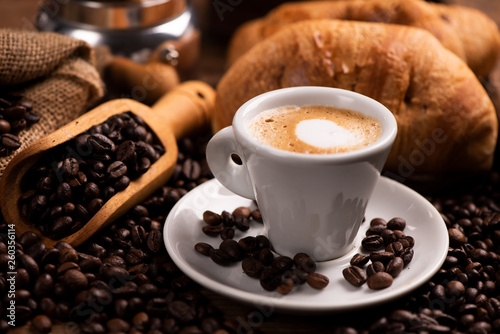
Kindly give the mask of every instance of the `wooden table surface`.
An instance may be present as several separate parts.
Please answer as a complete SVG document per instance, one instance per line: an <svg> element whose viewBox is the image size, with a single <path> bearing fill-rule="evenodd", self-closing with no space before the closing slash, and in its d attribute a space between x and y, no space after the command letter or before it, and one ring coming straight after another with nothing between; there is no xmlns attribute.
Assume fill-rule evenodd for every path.
<svg viewBox="0 0 500 334"><path fill-rule="evenodd" d="M271 309L264 308L260 309L233 301L207 290L203 290L204 294L218 307L223 311L227 318L236 320L241 323L243 327L247 326L268 333L318 333L327 332L331 326L347 322L353 322L374 319L382 315L384 311L381 307L365 310L341 314L332 314L321 316L305 316L280 314ZM215 86L224 70L224 57L226 38L217 34L210 36L204 36L202 47L202 55L196 77ZM33 29L37 11L43 0L0 0L0 28L10 28ZM478 8L487 14L500 25L500 0L449 0L446 2ZM496 86L500 86L500 64L498 64L491 78L492 81ZM211 5L203 2L204 0L199 0L197 5L208 9ZM20 333L26 332L20 328L13 332ZM53 332L63 333L60 327Z"/></svg>

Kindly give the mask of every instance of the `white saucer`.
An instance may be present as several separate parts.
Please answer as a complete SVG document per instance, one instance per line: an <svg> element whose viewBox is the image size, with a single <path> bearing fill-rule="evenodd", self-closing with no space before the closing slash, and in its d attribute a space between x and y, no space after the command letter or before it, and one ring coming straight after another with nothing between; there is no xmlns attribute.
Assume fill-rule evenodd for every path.
<svg viewBox="0 0 500 334"><path fill-rule="evenodd" d="M215 179L202 184L185 195L173 208L167 218L164 228L164 240L169 254L177 266L187 275L201 285L220 294L254 306L289 313L321 313L348 310L370 306L395 299L415 289L430 279L443 264L448 250L448 231L438 211L422 196L404 185L385 177L381 177L367 208L365 221L362 225L355 242L355 248L345 256L335 260L318 263L317 272L326 275L331 282L324 290L315 290L306 284L297 287L287 295L265 291L260 285L258 280L246 276L241 269L241 261L229 267L218 266L208 258L196 252L193 246L198 242L206 242L217 248L222 240L218 237L208 237L201 230L203 225L202 214L206 209L220 214L224 210L230 212L238 206L254 206L252 201L236 195L225 188ZM406 234L415 238L414 255L413 260L394 281L391 287L383 290L370 290L365 284L360 288L353 287L342 277L342 270L347 267L352 256L359 250L359 246L371 219L378 217L388 220L394 217L401 217L407 220ZM234 239L238 240L243 236L261 234L262 225L253 221L248 232L237 231Z"/></svg>

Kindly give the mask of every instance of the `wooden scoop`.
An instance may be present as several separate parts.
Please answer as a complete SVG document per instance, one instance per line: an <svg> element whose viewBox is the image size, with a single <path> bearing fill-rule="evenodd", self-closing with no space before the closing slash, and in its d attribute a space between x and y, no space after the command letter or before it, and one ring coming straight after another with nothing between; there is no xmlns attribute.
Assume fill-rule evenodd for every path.
<svg viewBox="0 0 500 334"><path fill-rule="evenodd" d="M118 92L129 92L134 98L138 98L146 104L150 105L156 102L162 96L177 86L180 80L176 70L173 66L158 62L151 62L144 64L137 63L127 58L117 56L112 58L106 66L105 75L106 80L109 84L109 87L113 87Z"/></svg>
<svg viewBox="0 0 500 334"><path fill-rule="evenodd" d="M18 237L26 231L32 231L38 234L47 247L53 247L58 241L65 241L74 246L79 245L100 230L124 214L135 205L147 198L158 188L167 182L173 171L176 164L178 152L177 139L203 128L209 128L211 114L214 106L215 92L211 86L199 81L188 81L181 84L164 96L151 108L133 100L125 99L119 99L108 102L101 105L61 128L24 149L13 158L6 168L0 180L0 207L5 219L8 224L15 224L15 232ZM71 139L89 130L92 126L103 123L112 115L123 113L128 111L141 117L160 140L166 151L150 168L146 173L131 182L125 190L118 192L105 203L102 207L81 229L74 233L58 240L54 240L45 236L31 223L22 214L18 202L22 194L21 181L26 172L50 149Z"/></svg>

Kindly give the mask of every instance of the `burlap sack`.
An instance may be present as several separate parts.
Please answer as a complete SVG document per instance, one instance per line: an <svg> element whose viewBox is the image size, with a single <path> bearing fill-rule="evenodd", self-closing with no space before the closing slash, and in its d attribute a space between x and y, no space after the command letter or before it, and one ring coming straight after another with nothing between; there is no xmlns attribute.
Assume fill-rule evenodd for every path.
<svg viewBox="0 0 500 334"><path fill-rule="evenodd" d="M103 84L95 66L94 51L86 42L55 33L23 31L0 29L0 89L7 90L20 86L24 88L26 98L33 103L33 111L41 117L40 121L18 134L22 144L20 148L8 156L0 158L0 176L13 156L32 143L45 136L84 113L93 103L103 96Z"/></svg>

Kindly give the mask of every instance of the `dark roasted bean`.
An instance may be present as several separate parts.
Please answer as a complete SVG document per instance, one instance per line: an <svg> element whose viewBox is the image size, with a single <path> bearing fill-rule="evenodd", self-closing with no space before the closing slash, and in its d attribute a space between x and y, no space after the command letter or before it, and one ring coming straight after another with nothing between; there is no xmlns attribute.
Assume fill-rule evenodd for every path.
<svg viewBox="0 0 500 334"><path fill-rule="evenodd" d="M359 287L365 283L367 279L367 276L363 269L357 266L351 266L353 267L344 268L342 272L343 276L347 282L354 286Z"/></svg>
<svg viewBox="0 0 500 334"><path fill-rule="evenodd" d="M220 245L219 244L219 249L229 254L233 261L238 261L242 259L244 254L238 243L235 240L229 239L222 241Z"/></svg>
<svg viewBox="0 0 500 334"><path fill-rule="evenodd" d="M406 220L402 218L398 217L397 217L390 219L387 223L387 228L391 230L398 230L402 231L405 229L406 225Z"/></svg>
<svg viewBox="0 0 500 334"><path fill-rule="evenodd" d="M294 262L290 257L286 256L276 256L271 263L271 267L277 271L277 272L282 273L293 268Z"/></svg>
<svg viewBox="0 0 500 334"><path fill-rule="evenodd" d="M382 263L385 265L395 257L395 254L391 252L388 252L384 251L382 252L371 252L370 255L370 260L373 262L377 262L377 261Z"/></svg>
<svg viewBox="0 0 500 334"><path fill-rule="evenodd" d="M372 263L367 267L366 271L368 276L371 276L376 273L379 272L385 271L385 267L383 264L383 263L377 261Z"/></svg>
<svg viewBox="0 0 500 334"><path fill-rule="evenodd" d="M308 255L304 253L298 253L294 256L293 260L294 262L299 268L308 273L311 273L316 271L316 262Z"/></svg>
<svg viewBox="0 0 500 334"><path fill-rule="evenodd" d="M269 267L266 267L261 271L260 276L260 283L262 287L263 288L268 291L274 291L282 281L282 279L281 274L278 274L273 268Z"/></svg>
<svg viewBox="0 0 500 334"><path fill-rule="evenodd" d="M202 230L206 235L214 237L219 235L224 229L224 227L221 223L220 225L207 225L202 227Z"/></svg>
<svg viewBox="0 0 500 334"><path fill-rule="evenodd" d="M260 250L258 256L258 260L262 262L264 265L269 266L270 266L274 258L274 254L272 252L269 248L264 248Z"/></svg>
<svg viewBox="0 0 500 334"><path fill-rule="evenodd" d="M221 224L222 222L222 217L218 214L214 212L206 210L203 214L203 221L209 225L213 226L217 226Z"/></svg>
<svg viewBox="0 0 500 334"><path fill-rule="evenodd" d="M392 285L393 281L393 277L389 274L385 272L379 271L381 272L377 272L369 277L368 276L367 283L368 287L371 289L377 290L386 288Z"/></svg>
<svg viewBox="0 0 500 334"><path fill-rule="evenodd" d="M390 260L386 267L386 272L390 274L393 278L397 277L402 271L404 266L404 264L403 260L399 257L395 256L391 261Z"/></svg>
<svg viewBox="0 0 500 334"><path fill-rule="evenodd" d="M249 257L246 258L242 260L242 269L244 273L250 277L255 278L259 278L261 273L264 268L263 264L259 260Z"/></svg>
<svg viewBox="0 0 500 334"><path fill-rule="evenodd" d="M4 147L9 150L17 150L21 145L20 139L15 135L9 133L5 133L0 135L0 144Z"/></svg>
<svg viewBox="0 0 500 334"><path fill-rule="evenodd" d="M308 285L315 289L324 289L329 283L329 279L325 276L321 274L317 273L309 273L308 277L306 281Z"/></svg>
<svg viewBox="0 0 500 334"><path fill-rule="evenodd" d="M372 251L376 251L381 249L384 245L384 240L381 236L375 235L365 237L362 241L362 247L366 250L371 252Z"/></svg>
<svg viewBox="0 0 500 334"><path fill-rule="evenodd" d="M217 264L223 266L227 266L233 263L233 260L231 256L226 252L219 249L211 249L209 252L209 257Z"/></svg>
<svg viewBox="0 0 500 334"><path fill-rule="evenodd" d="M287 295L288 294L293 290L294 286L294 281L290 278L284 278L281 283L277 286L276 291L281 294L283 295Z"/></svg>

